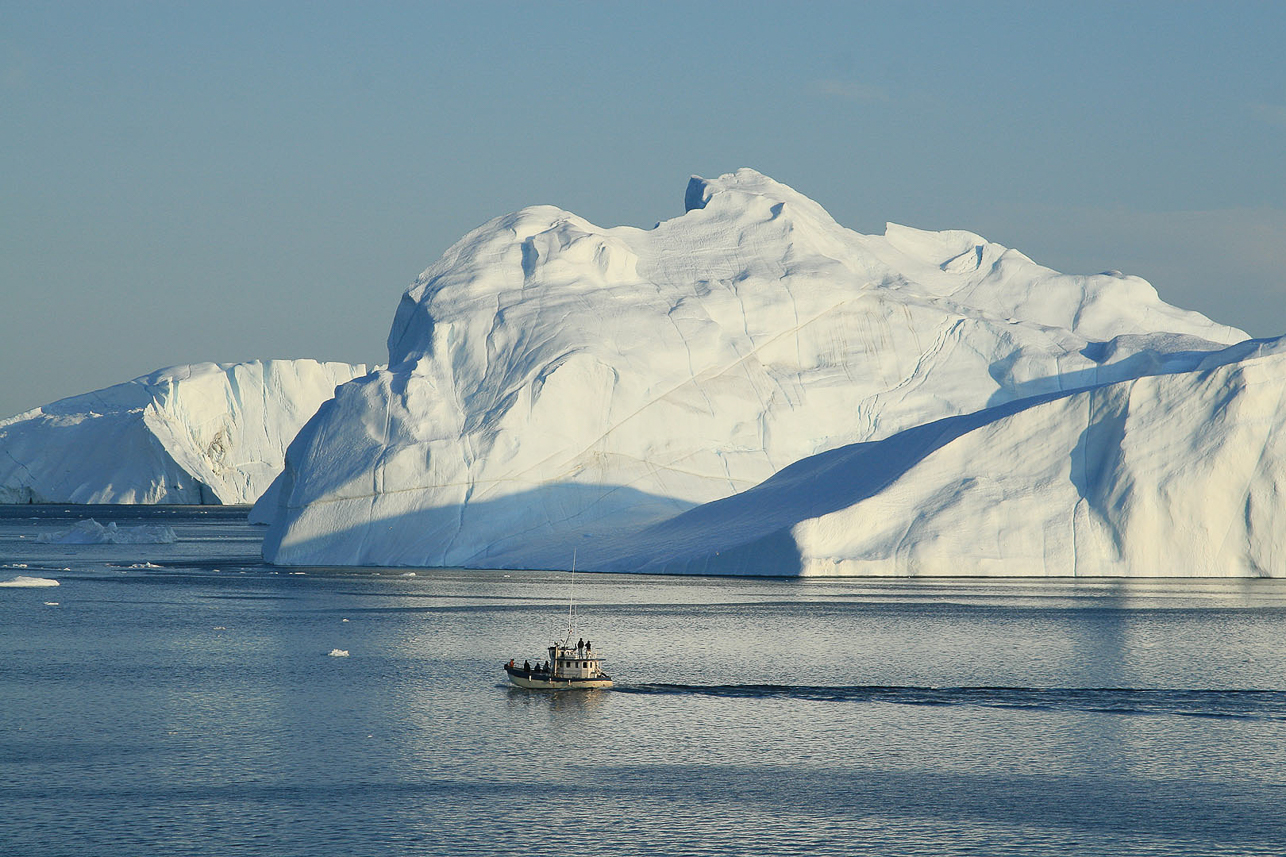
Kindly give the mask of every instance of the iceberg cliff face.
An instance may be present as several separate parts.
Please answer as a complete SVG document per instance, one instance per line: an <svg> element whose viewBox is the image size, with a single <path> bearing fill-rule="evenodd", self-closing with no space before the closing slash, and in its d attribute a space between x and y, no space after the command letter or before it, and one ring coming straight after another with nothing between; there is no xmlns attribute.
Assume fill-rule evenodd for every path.
<svg viewBox="0 0 1286 857"><path fill-rule="evenodd" d="M575 547L601 567L625 570L621 557L644 559L650 552L629 540L689 509L745 492L793 463L855 444L883 441L917 426L1014 402L1150 375L1186 373L1246 334L1162 303L1146 281L1113 273L1083 277L1062 275L968 232L926 232L890 225L883 236L860 235L837 225L816 202L750 169L713 180L692 179L686 194L687 213L652 229L600 228L555 207L531 207L487 223L456 244L405 293L389 335L389 367L342 387L291 444L283 474L255 512L270 523L264 557L279 564L453 565L477 567L565 567ZM788 563L754 573L795 574L814 569Z"/></svg>
<svg viewBox="0 0 1286 857"><path fill-rule="evenodd" d="M1048 394L916 427L881 441L848 446L800 461L750 491L699 508L622 539L582 546L581 556L600 568L664 573L779 574L783 568L805 575L1122 576L1286 576L1286 532L1281 525L1286 486L1286 410L1286 339L1244 343L1209 356L1195 371L1139 378L1072 393Z"/></svg>
<svg viewBox="0 0 1286 857"><path fill-rule="evenodd" d="M366 373L365 366L302 360L274 360L222 365L207 363L174 367L104 389L71 397L0 422L0 503L246 504L254 502L282 469L285 447L320 404L331 397L336 386Z"/></svg>

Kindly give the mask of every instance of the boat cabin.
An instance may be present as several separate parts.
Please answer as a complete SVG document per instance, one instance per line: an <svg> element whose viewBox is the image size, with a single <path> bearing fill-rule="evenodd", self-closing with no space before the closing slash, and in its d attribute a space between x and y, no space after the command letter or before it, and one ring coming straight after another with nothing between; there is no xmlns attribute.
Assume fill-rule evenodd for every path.
<svg viewBox="0 0 1286 857"><path fill-rule="evenodd" d="M548 650L553 677L588 680L602 676L601 659L592 655L592 647L576 648L569 645L552 645Z"/></svg>

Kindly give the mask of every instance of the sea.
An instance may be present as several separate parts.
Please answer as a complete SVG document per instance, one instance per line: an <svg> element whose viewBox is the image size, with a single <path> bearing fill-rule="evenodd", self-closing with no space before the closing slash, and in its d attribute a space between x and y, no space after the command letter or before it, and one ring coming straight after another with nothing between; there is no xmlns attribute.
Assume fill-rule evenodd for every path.
<svg viewBox="0 0 1286 857"><path fill-rule="evenodd" d="M59 581L57 587L0 587L0 852L11 855L682 855L1286 855L1286 580L757 579L449 569L273 568L259 558L262 530L247 523L246 508L0 506L0 583L20 576ZM590 692L527 692L506 685L503 662L537 660L570 623L603 659L616 687ZM87 518L119 529L170 527L174 543L62 544L59 536Z"/></svg>

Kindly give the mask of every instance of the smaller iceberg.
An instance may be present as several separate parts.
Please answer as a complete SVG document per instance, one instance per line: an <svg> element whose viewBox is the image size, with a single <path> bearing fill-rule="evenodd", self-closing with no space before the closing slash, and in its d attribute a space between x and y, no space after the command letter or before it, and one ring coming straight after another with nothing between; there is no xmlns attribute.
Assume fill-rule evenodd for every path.
<svg viewBox="0 0 1286 857"><path fill-rule="evenodd" d="M336 386L366 374L366 366L301 359L256 361L228 364L200 363L175 366L102 389L66 398L0 421L0 503L189 504L249 504L259 497L282 470L285 449L303 424L332 395Z"/></svg>
<svg viewBox="0 0 1286 857"><path fill-rule="evenodd" d="M19 575L5 581L0 581L0 588L34 588L55 587L60 586L59 581L52 579L34 577L22 575Z"/></svg>
<svg viewBox="0 0 1286 857"><path fill-rule="evenodd" d="M70 530L53 533L43 533L38 536L38 542L45 544L172 544L178 540L173 528L167 525L144 525L132 527L118 527L115 522L109 522L105 527L91 518L77 522Z"/></svg>
<svg viewBox="0 0 1286 857"><path fill-rule="evenodd" d="M350 654L348 650L344 650L337 648L333 648L328 654L329 657L349 657Z"/></svg>

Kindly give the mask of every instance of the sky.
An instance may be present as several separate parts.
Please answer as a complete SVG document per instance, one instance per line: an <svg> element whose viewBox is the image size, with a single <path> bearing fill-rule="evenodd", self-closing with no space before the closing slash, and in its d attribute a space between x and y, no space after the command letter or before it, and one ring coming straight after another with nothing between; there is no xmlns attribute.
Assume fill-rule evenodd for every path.
<svg viewBox="0 0 1286 857"><path fill-rule="evenodd" d="M1263 337L1286 332L1286 3L755 3L384 3L0 2L0 418L177 364L302 357L373 364L386 360L385 341L401 292L451 244L484 221L528 205L552 203L602 226L651 225L681 214L686 180L751 166L818 201L845 227L876 234L890 221L924 229L968 229L1067 274L1119 270L1149 279L1164 300Z"/></svg>

